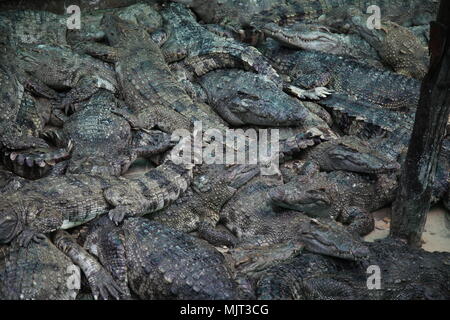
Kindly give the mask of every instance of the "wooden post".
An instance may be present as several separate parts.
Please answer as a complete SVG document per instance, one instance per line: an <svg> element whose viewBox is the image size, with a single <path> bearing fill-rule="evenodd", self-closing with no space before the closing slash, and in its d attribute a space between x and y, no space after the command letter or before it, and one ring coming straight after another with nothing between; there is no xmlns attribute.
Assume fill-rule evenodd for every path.
<svg viewBox="0 0 450 320"><path fill-rule="evenodd" d="M420 100L416 113L414 126L405 162L402 169L397 197L392 206L391 236L407 240L410 245L417 247L421 247L421 238L426 220L427 213L430 207L432 185L436 170L437 162L443 139L450 110L450 0L441 0L437 21L431 24L430 45L431 60L430 69L422 83Z"/></svg>

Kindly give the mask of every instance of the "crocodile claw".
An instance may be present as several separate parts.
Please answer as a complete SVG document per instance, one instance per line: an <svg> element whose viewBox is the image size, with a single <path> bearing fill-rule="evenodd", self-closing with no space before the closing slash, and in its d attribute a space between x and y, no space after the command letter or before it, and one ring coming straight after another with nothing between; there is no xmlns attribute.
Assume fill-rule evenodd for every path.
<svg viewBox="0 0 450 320"><path fill-rule="evenodd" d="M119 225L124 219L126 215L125 209L118 207L117 208L111 209L109 212L109 218L117 225Z"/></svg>
<svg viewBox="0 0 450 320"><path fill-rule="evenodd" d="M32 241L38 243L43 241L47 238L44 234L29 230L24 230L19 234L17 238L18 242L21 247L27 247Z"/></svg>
<svg viewBox="0 0 450 320"><path fill-rule="evenodd" d="M100 269L88 277L88 282L95 300L96 300L100 297L105 300L110 296L117 300L121 299L120 298L121 290L119 286L113 279L111 275L104 269Z"/></svg>

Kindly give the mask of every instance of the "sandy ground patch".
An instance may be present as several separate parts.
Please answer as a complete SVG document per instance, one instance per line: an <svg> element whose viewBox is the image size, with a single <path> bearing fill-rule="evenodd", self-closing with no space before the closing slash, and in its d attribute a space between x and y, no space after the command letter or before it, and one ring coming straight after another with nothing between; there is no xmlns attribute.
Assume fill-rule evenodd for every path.
<svg viewBox="0 0 450 320"><path fill-rule="evenodd" d="M440 207L436 207L431 209L428 215L423 236L423 243L422 248L427 251L434 252L432 251L450 252L450 214L444 209ZM364 238L367 241L372 242L377 239L385 238L389 235L390 221L390 209L386 208L373 213L375 220L375 230Z"/></svg>

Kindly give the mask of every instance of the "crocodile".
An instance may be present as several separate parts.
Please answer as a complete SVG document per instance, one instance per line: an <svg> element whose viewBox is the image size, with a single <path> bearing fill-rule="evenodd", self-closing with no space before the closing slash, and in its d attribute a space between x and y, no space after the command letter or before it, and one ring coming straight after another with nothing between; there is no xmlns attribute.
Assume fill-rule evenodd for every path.
<svg viewBox="0 0 450 320"><path fill-rule="evenodd" d="M48 145L43 140L29 134L29 128L25 127L18 117L23 106L28 106L31 98L28 92L31 91L47 97L55 97L56 93L47 90L31 79L25 77L22 71L17 65L14 48L0 43L0 91L1 98L0 107L1 114L0 117L0 147L8 150L23 149L34 147L45 147Z"/></svg>
<svg viewBox="0 0 450 320"><path fill-rule="evenodd" d="M336 219L347 225L349 230L363 236L371 232L374 227L374 222L370 212L385 207L395 199L395 193L397 186L396 177L389 174L382 174L374 178L345 171L319 172L317 167L313 168L309 167L307 172L296 179L269 191L270 200L274 205L291 210L303 212L312 217L319 217Z"/></svg>
<svg viewBox="0 0 450 320"><path fill-rule="evenodd" d="M285 74L291 78L293 84L306 88L322 85L327 85L330 89L334 90L334 94L330 96L330 100L337 96L348 96L348 100L357 103L391 109L399 109L417 106L420 92L420 84L418 80L368 66L351 59L315 51L294 51L286 48L282 48L269 42L262 49L265 55L270 59L274 66L280 73ZM327 103L327 99L323 99L319 102ZM392 83L396 84L394 89ZM353 75L350 79L349 74Z"/></svg>
<svg viewBox="0 0 450 320"><path fill-rule="evenodd" d="M153 41L150 35L144 28L125 21L114 15L108 15L103 16L101 23L110 47L103 46L102 53L109 52L110 60L115 60L115 66L119 82L121 86L124 99L130 110L146 127L156 126L162 130L171 133L178 129L192 129L194 121L202 121L205 127L227 129L223 121L211 111L208 105L195 103L178 83L171 73L158 44Z"/></svg>
<svg viewBox="0 0 450 320"><path fill-rule="evenodd" d="M205 93L206 102L213 107L215 111L231 125L236 126L248 125L269 126L301 126L310 115L308 108L300 101L286 94L271 81L261 75L241 70L229 69L231 70L221 70L210 72L198 79L198 83ZM308 98L308 92L305 92L305 98Z"/></svg>
<svg viewBox="0 0 450 320"><path fill-rule="evenodd" d="M235 237L224 232L220 232L215 228L220 219L219 215L222 208L232 197L238 188L260 173L258 166L243 165L239 165L227 168L223 165L210 164L210 165L204 164L195 168L193 182L185 194L176 201L169 207L153 214L150 218L151 220L184 232L192 232L196 231L198 235L212 244L219 246L224 245L231 247L235 245Z"/></svg>
<svg viewBox="0 0 450 320"><path fill-rule="evenodd" d="M20 192L11 191L3 194L0 204L0 243L8 243L18 237L20 245L26 245L32 241L39 241L43 234L62 229L68 229L85 223L102 214L108 214L111 220L118 224L127 216L137 216L160 210L169 205L181 195L187 188L191 181L193 164L176 164L172 161L178 162L176 152L170 153L168 158L158 167L132 178L83 174L67 174L63 176L51 176L26 183L20 188ZM187 139L182 139L178 145L187 143Z"/></svg>
<svg viewBox="0 0 450 320"><path fill-rule="evenodd" d="M148 220L144 218L127 218L120 227L116 227L112 222L105 218L92 222L84 245L108 269L125 292L124 298L129 298L130 291L142 299L236 299L238 295L232 276L225 263L224 257L210 245L205 242L187 234Z"/></svg>
<svg viewBox="0 0 450 320"><path fill-rule="evenodd" d="M366 26L370 15L362 13L358 8L351 7L344 10L337 10L332 12L319 22L341 32L357 34L372 46L377 52L384 65L398 73L419 79L424 77L428 69L429 60L427 47L410 29L393 22L384 19L380 21L381 29L374 28L370 29Z"/></svg>
<svg viewBox="0 0 450 320"><path fill-rule="evenodd" d="M17 56L18 64L28 76L33 77L52 89L59 91L66 91L61 102L60 108L68 112L73 104L87 99L101 88L106 89L114 93L118 91L118 86L115 73L108 64L93 58L87 55L79 54L73 51L68 46L41 44L37 45L33 44L29 45L22 44L17 51Z"/></svg>
<svg viewBox="0 0 450 320"><path fill-rule="evenodd" d="M195 122L201 122L202 131L213 130L218 131L224 136L229 126L207 104L194 101L174 77L166 61L162 50L145 29L127 22L113 15L105 15L102 19L102 23L108 42L112 46L103 50L112 52L110 56L116 57L115 65L125 102L134 116L147 128L155 126L167 133L173 133L180 130L193 130ZM234 151L235 147L227 141L223 144Z"/></svg>
<svg viewBox="0 0 450 320"><path fill-rule="evenodd" d="M223 165L211 164L204 164L195 168L193 182L191 188L171 206L152 215L151 219L181 231L188 232L197 231L201 237L216 245L234 246L237 240L225 233L218 232L215 228L220 219L220 211L231 198L235 196L236 191L260 173L260 169L256 166L248 165L237 165L227 168ZM308 132L299 134L288 139L280 141L281 162L287 161L289 155L300 153L305 153L308 160L320 166L320 170L344 170L375 174L388 173L399 169L398 163L378 154L362 141L358 140L354 141L353 137L345 137L321 143L316 140L320 138L319 133ZM311 148L318 143L319 145Z"/></svg>
<svg viewBox="0 0 450 320"><path fill-rule="evenodd" d="M32 243L26 248L21 247L16 240L9 245L0 245L0 299L5 300L72 300L76 297L78 290L75 285L72 289L67 285L73 269L72 261L52 244L49 239L45 238L41 243Z"/></svg>
<svg viewBox="0 0 450 320"><path fill-rule="evenodd" d="M42 43L67 45L66 37L67 25L66 26L67 17L46 11L22 10L7 10L9 11L0 12L0 24L10 36L8 40L8 44L37 44Z"/></svg>
<svg viewBox="0 0 450 320"><path fill-rule="evenodd" d="M367 261L363 264L348 263L338 259L312 254L302 254L266 270L255 279L256 285L256 295L259 300L277 299L288 300L294 299L323 300L443 300L449 299L449 270L448 265L450 257L448 253L432 252L427 252L421 249L416 249L389 238L370 243L366 243L369 253ZM380 288L371 290L368 287L368 266L378 266L381 273Z"/></svg>
<svg viewBox="0 0 450 320"><path fill-rule="evenodd" d="M289 89L300 98L307 96L315 99L319 99L325 97L331 93L322 87L310 89L307 93L299 88L295 88L284 82L268 61L256 48L249 46L230 38L224 37L210 31L198 23L192 13L182 5L175 3L171 3L165 9L161 11L165 24L164 26L167 36L161 48L164 54L166 61L170 63L178 62L183 68L187 70L187 79L192 80L214 70L233 68L249 70L262 75L279 87Z"/></svg>
<svg viewBox="0 0 450 320"><path fill-rule="evenodd" d="M267 45L262 49L272 60L276 68L290 77L294 85L306 88L321 85L326 85L335 92L332 95L319 101L319 104L331 110L334 117L334 123L340 126L349 122L348 117L356 118L356 125L363 124L362 128L355 127L355 131L343 131L347 134L357 134L358 130L364 135L380 134L379 131L391 133L398 131L412 131L414 120L414 112L418 103L420 88L420 84L418 80L368 66L348 58L335 55L312 51L293 51L289 49L281 48L273 42L268 41ZM348 78L348 74L355 75Z"/></svg>
<svg viewBox="0 0 450 320"><path fill-rule="evenodd" d="M228 27L237 34L244 34L244 39L255 39L255 33L268 23L276 23L280 25L285 25L297 22L317 22L321 16L345 6L353 6L365 12L369 6L375 5L379 7L383 15L383 18L405 26L414 26L427 24L435 18L438 8L438 2L430 0L424 1L391 0L363 1L357 0L353 1L330 0L320 1L298 0L283 0L279 1L267 0L258 0L250 2L239 0L171 0L183 4L191 8L202 21L209 24L219 24ZM250 35L245 34L250 32Z"/></svg>
<svg viewBox="0 0 450 320"><path fill-rule="evenodd" d="M0 107L2 114L0 118L0 154L1 160L7 167L18 175L32 179L41 177L49 171L55 162L60 161L68 156L68 150L60 149L52 151L47 142L40 138L40 134L47 123L56 123L58 112L53 112L54 105L51 98L56 98L57 93L42 84L36 79L30 78L18 65L16 56L11 55L15 47L7 46L1 46L2 54L2 66L0 72L1 95L3 98ZM31 168L34 161L33 159L38 159L39 164L38 168ZM39 148L49 151L45 155Z"/></svg>
<svg viewBox="0 0 450 320"><path fill-rule="evenodd" d="M82 21L83 25L80 29L67 30L67 41L77 49L83 49L83 42L92 41L101 42L107 37L101 25L101 21L105 14L113 14L126 21L140 26L144 28L149 32L153 32L161 28L163 23L161 16L157 10L157 6L149 3L143 3L141 2L124 7L108 9L96 10L83 13Z"/></svg>
<svg viewBox="0 0 450 320"><path fill-rule="evenodd" d="M375 67L383 67L383 65L377 51L358 34L346 34L333 32L323 24L315 24L297 23L293 25L281 26L275 23L268 23L262 27L262 31L266 36L275 40L285 47L298 50L311 50L345 56L364 61L368 64Z"/></svg>
<svg viewBox="0 0 450 320"><path fill-rule="evenodd" d="M1 148L1 160L5 166L7 168L19 176L34 180L42 177L48 174L56 164L70 157L71 143L62 148L55 148L44 145L48 142L42 140L42 146L30 148L22 148L18 145ZM22 98L18 112L13 123L27 139L31 138L39 141L44 130L45 125L50 124L55 124L55 113L53 109L53 103L49 100L45 98L34 96L26 90Z"/></svg>
<svg viewBox="0 0 450 320"><path fill-rule="evenodd" d="M280 209L273 207L269 194L271 190L281 185L281 181L273 177L256 177L241 188L227 203L220 212L220 222L237 237L237 244L242 246L269 245L295 240L305 242L305 248L311 251L338 256L349 259L358 258L342 251L331 253L323 241L315 241L307 234L316 232L329 239L345 236L350 246L358 249L357 240L351 241L357 237L344 227L329 219L313 219L297 211Z"/></svg>
<svg viewBox="0 0 450 320"><path fill-rule="evenodd" d="M167 39L161 48L165 58L169 62L175 62L183 59L184 64L193 72L195 76L200 76L216 69L236 67L246 68L266 76L271 80L279 84L281 79L277 73L268 62L255 48L241 44L228 38L221 37L207 30L198 23L192 13L185 6L175 3L171 3L160 12L165 22L164 28L167 30Z"/></svg>
<svg viewBox="0 0 450 320"><path fill-rule="evenodd" d="M119 107L124 104L115 98L111 92L101 89L88 100L77 106L78 111L70 116L64 124L62 130L45 131L46 136L52 137L56 144L63 146L69 144L74 145L71 157L67 164L66 172L76 174L109 174L118 176L126 172L131 163L139 157L148 157L164 152L172 146L171 137L163 132L154 130L150 131L140 127L138 120L124 108Z"/></svg>
<svg viewBox="0 0 450 320"><path fill-rule="evenodd" d="M71 45L76 47L86 41L102 41L105 35L100 26L100 22L104 14L112 13L129 22L142 25L153 31L162 26L162 19L153 6L147 3L138 3L124 7L82 12L81 29L69 28L68 25L71 15L67 14L58 14L47 11L35 10L8 10L0 13L0 27L4 28L5 32L9 34L8 44L48 44Z"/></svg>
<svg viewBox="0 0 450 320"><path fill-rule="evenodd" d="M53 237L53 241L55 246L70 258L73 264L79 267L87 279L87 282L93 297L96 301L99 298L105 299L112 298L118 300L124 289L115 281L110 273L90 254L79 244L77 242L75 238L65 230L58 230Z"/></svg>

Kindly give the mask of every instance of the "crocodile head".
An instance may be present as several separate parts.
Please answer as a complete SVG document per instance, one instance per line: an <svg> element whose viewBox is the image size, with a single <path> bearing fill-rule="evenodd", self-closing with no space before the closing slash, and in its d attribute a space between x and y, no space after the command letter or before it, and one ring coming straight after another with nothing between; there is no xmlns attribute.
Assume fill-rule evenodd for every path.
<svg viewBox="0 0 450 320"><path fill-rule="evenodd" d="M315 177L305 176L300 176L298 180L274 188L269 191L269 197L274 205L284 208L303 212L312 217L324 217L328 218L332 213L332 209L333 203L328 188L326 177L322 176L326 173L318 173L313 176Z"/></svg>
<svg viewBox="0 0 450 320"><path fill-rule="evenodd" d="M14 205L8 204L2 206L0 209L0 244L4 244L9 243L23 230L21 216L18 211L14 207Z"/></svg>
<svg viewBox="0 0 450 320"><path fill-rule="evenodd" d="M348 171L360 173L377 174L394 172L400 169L399 163L388 158L378 152L366 142L354 137L345 137L324 143L311 152L311 156L319 165L322 170L327 171Z"/></svg>
<svg viewBox="0 0 450 320"><path fill-rule="evenodd" d="M367 246L342 226L335 222L328 222L312 219L307 223L302 225L300 232L300 238L305 247L305 249L311 252L326 255L343 259L357 261L365 259L369 256L369 250Z"/></svg>
<svg viewBox="0 0 450 320"><path fill-rule="evenodd" d="M262 28L265 35L274 39L281 43L284 46L297 49L309 50L313 50L325 52L334 53L336 49L340 47L341 45L340 41L329 32L326 28L312 25L297 25L289 27L280 26L274 23L268 23Z"/></svg>

